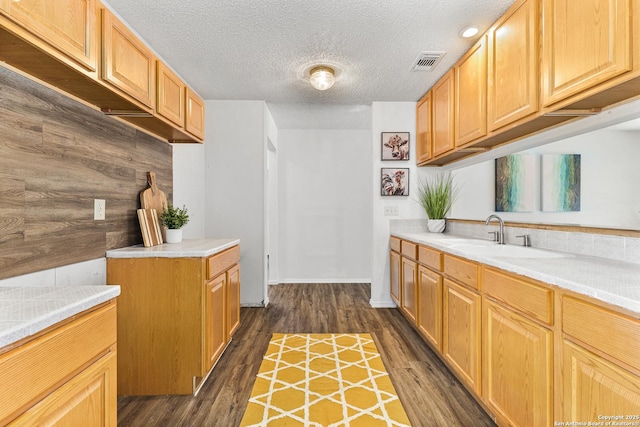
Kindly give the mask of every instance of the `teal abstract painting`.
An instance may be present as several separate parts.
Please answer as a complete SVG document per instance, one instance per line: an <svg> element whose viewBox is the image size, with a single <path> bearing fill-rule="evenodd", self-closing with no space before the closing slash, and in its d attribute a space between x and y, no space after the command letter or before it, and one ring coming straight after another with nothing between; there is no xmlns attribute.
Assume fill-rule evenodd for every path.
<svg viewBox="0 0 640 427"><path fill-rule="evenodd" d="M541 210L548 212L561 212L580 211L580 207L581 197L580 193L581 171L581 156L578 154L546 154L541 156L541 173L542 177L541 192Z"/></svg>
<svg viewBox="0 0 640 427"><path fill-rule="evenodd" d="M529 154L518 154L501 157L495 160L495 212L529 212L533 211L534 198L534 157Z"/></svg>

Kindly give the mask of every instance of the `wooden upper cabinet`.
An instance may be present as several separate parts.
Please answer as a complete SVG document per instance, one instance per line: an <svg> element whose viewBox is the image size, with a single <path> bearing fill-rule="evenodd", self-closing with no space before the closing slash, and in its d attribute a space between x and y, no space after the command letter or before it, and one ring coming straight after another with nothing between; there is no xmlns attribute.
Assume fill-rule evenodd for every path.
<svg viewBox="0 0 640 427"><path fill-rule="evenodd" d="M434 86L432 90L432 105L433 113L432 117L433 133L433 148L432 153L434 157L447 152L454 148L454 70L452 67Z"/></svg>
<svg viewBox="0 0 640 427"><path fill-rule="evenodd" d="M455 67L455 115L454 119L455 129L455 147L461 146L485 135L487 131L486 97L487 89L487 61L486 36L483 36L463 57Z"/></svg>
<svg viewBox="0 0 640 427"><path fill-rule="evenodd" d="M631 25L632 7L637 5L636 0L542 0L543 33L542 54L542 94L544 107L550 105L595 86L632 69L632 48Z"/></svg>
<svg viewBox="0 0 640 427"><path fill-rule="evenodd" d="M102 54L103 58L101 78L150 109L155 108L155 65L156 59L151 50L140 40L120 21L107 9L102 9Z"/></svg>
<svg viewBox="0 0 640 427"><path fill-rule="evenodd" d="M66 55L83 68L89 71L96 71L98 64L98 27L96 23L96 0L59 0L53 1L31 0L12 1L5 0L0 2L0 9L11 19L48 44Z"/></svg>
<svg viewBox="0 0 640 427"><path fill-rule="evenodd" d="M200 140L204 140L204 102L196 93L187 87L186 90L186 107L185 130Z"/></svg>
<svg viewBox="0 0 640 427"><path fill-rule="evenodd" d="M488 97L487 120L490 132L538 111L538 90L539 86L538 57L538 0L519 0L499 19L489 31L488 74Z"/></svg>
<svg viewBox="0 0 640 427"><path fill-rule="evenodd" d="M416 128L417 132L416 150L417 164L420 164L429 160L432 156L432 93L430 90L418 103L416 109Z"/></svg>
<svg viewBox="0 0 640 427"><path fill-rule="evenodd" d="M183 128L185 121L185 85L179 77L174 73L161 61L157 61L157 97L156 110L158 114L174 123L178 126Z"/></svg>

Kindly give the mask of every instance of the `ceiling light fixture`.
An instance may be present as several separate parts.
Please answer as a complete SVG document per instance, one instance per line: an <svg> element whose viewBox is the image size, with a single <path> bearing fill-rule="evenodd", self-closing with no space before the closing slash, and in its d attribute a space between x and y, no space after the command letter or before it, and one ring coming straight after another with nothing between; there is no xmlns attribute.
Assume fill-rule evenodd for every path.
<svg viewBox="0 0 640 427"><path fill-rule="evenodd" d="M315 89L323 91L328 89L332 87L335 82L335 72L333 68L326 66L318 66L311 69L310 73L309 82Z"/></svg>
<svg viewBox="0 0 640 427"><path fill-rule="evenodd" d="M466 38L470 38L474 36L479 32L478 28L474 27L467 27L469 28L465 28L461 33L462 37Z"/></svg>

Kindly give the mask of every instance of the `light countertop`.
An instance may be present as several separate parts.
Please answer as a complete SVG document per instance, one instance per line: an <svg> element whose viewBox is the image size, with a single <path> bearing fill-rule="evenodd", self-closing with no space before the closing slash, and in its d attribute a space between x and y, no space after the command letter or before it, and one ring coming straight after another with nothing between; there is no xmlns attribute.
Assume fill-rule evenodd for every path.
<svg viewBox="0 0 640 427"><path fill-rule="evenodd" d="M99 285L95 286L34 287L23 286L19 287L0 287L0 348L37 333L51 326L72 316L116 297L120 294L120 286L113 286Z"/></svg>
<svg viewBox="0 0 640 427"><path fill-rule="evenodd" d="M170 244L167 243L151 247L145 247L141 245L112 250L106 252L106 258L149 258L160 257L173 258L196 257L207 257L223 251L240 243L240 239L184 239L182 242Z"/></svg>
<svg viewBox="0 0 640 427"><path fill-rule="evenodd" d="M471 252L462 245L456 244L455 239L470 239L466 237L448 234L430 233L392 233L393 236L416 243L425 245L472 260L518 274L607 302L635 312L640 314L640 265L627 262L613 260L597 257L580 255L569 253L556 253L563 256L556 258L533 258L498 256L489 256L478 251Z"/></svg>

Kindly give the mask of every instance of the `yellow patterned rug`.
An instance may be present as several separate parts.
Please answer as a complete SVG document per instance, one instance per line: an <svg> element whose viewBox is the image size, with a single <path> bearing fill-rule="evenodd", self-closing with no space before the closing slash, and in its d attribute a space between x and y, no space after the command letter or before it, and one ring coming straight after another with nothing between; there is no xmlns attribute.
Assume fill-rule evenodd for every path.
<svg viewBox="0 0 640 427"><path fill-rule="evenodd" d="M411 426L387 373L370 334L273 334L259 371L241 426L367 426Z"/></svg>

